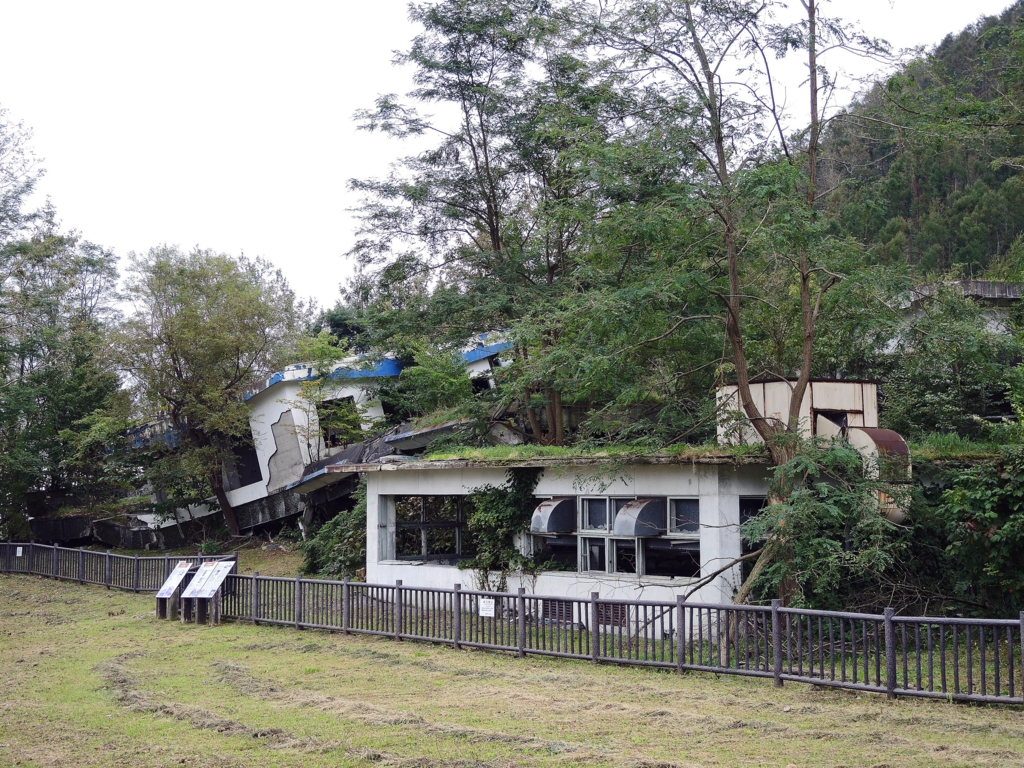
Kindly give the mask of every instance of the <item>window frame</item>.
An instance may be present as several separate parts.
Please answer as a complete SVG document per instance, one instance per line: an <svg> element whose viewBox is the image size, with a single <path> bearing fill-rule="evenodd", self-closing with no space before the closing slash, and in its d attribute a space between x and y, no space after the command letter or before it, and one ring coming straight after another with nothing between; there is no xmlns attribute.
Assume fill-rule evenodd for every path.
<svg viewBox="0 0 1024 768"><path fill-rule="evenodd" d="M580 535L598 533L603 533L607 534L611 529L609 522L611 521L610 514L610 503L608 497L596 496L580 496L578 499L578 511L577 530ZM591 527L589 524L589 508L588 501L603 500L605 504L605 525L602 527Z"/></svg>
<svg viewBox="0 0 1024 768"><path fill-rule="evenodd" d="M666 538L689 540L695 540L699 541L701 533L701 516L700 497L688 496L668 496L666 499ZM693 501L697 501L698 507L698 518L696 522L697 527L697 531L673 531L672 527L673 517L673 502L678 501Z"/></svg>
<svg viewBox="0 0 1024 768"><path fill-rule="evenodd" d="M458 560L471 555L464 550L465 544L464 529L466 521L465 508L466 495L403 495L392 495L392 505L394 509L394 530L395 560L410 562ZM452 521L426 521L426 502L428 498L454 499L456 504L456 519ZM434 530L455 530L455 552L444 554L428 554L428 532ZM421 554L417 555L401 555L398 551L399 531L419 531ZM420 499L419 519L417 522L399 522L397 509L398 499Z"/></svg>
<svg viewBox="0 0 1024 768"><path fill-rule="evenodd" d="M696 579L700 577L675 577L647 574L644 541L656 539L674 542L687 542L696 544L698 564L700 560L701 531L700 526L700 496L687 495L665 496L666 504L666 534L654 537L630 537L614 535L614 521L618 512L616 502L627 502L646 497L619 495L591 496L577 496L577 549L578 573L583 574L655 579L678 583ZM697 501L698 518L696 531L672 532L670 524L672 519L672 503L676 500ZM617 542L628 542L634 547L636 566L635 572L620 571L616 567L616 556ZM603 499L606 505L607 525L602 528L589 528L584 525L589 522L587 500ZM604 550L604 570L594 570L590 568L590 545L588 540L601 540Z"/></svg>

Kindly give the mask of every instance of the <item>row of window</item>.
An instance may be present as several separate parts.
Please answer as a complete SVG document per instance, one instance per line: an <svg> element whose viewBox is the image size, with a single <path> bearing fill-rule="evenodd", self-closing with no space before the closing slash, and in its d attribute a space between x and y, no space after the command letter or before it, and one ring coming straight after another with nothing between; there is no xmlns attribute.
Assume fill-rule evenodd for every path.
<svg viewBox="0 0 1024 768"><path fill-rule="evenodd" d="M569 570L584 573L611 573L680 578L692 578L699 575L701 565L699 534L700 526L699 503L696 498L671 498L667 500L664 534L650 537L626 538L613 536L615 517L632 498L618 497L581 497L578 501L578 526L576 531L556 534L537 535L533 537L534 558L556 570ZM398 559L425 560L454 564L477 553L475 542L464 523L471 510L472 498L465 496L423 496L419 497L394 497L395 519L395 554ZM744 521L761 509L765 502L764 497L740 497L740 518Z"/></svg>
<svg viewBox="0 0 1024 768"><path fill-rule="evenodd" d="M637 497L583 497L580 501L579 529L589 531L614 531L615 519L622 508ZM669 498L666 507L666 518L663 527L670 534L683 534L698 533L700 524L699 503L698 498Z"/></svg>
<svg viewBox="0 0 1024 768"><path fill-rule="evenodd" d="M540 563L551 563L552 569L577 571L583 573L608 573L685 578L697 577L700 572L700 541L663 537L623 538L603 538L569 534L565 535L534 537L534 556Z"/></svg>

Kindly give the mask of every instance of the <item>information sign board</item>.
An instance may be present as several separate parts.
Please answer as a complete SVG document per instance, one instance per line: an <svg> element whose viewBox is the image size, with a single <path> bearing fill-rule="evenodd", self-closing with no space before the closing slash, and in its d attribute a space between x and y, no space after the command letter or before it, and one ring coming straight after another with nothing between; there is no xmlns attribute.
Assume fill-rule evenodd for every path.
<svg viewBox="0 0 1024 768"><path fill-rule="evenodd" d="M489 617L493 618L495 615L495 598L480 597L479 602L479 616L484 617Z"/></svg>
<svg viewBox="0 0 1024 768"><path fill-rule="evenodd" d="M182 595L183 598L191 598L208 599L214 596L235 564L233 561L206 562L201 566L193 579Z"/></svg>
<svg viewBox="0 0 1024 768"><path fill-rule="evenodd" d="M191 567L190 561L179 561L171 572L158 592L156 598L169 598L173 596L174 592L180 584Z"/></svg>
<svg viewBox="0 0 1024 768"><path fill-rule="evenodd" d="M21 547L17 547L16 550L16 557L20 557L19 558L23 556L23 548Z"/></svg>

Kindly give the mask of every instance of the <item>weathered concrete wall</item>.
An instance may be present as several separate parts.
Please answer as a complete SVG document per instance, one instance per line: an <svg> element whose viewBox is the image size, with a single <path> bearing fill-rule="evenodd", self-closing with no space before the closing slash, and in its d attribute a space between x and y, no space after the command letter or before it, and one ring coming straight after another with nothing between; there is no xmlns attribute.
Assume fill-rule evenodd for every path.
<svg viewBox="0 0 1024 768"><path fill-rule="evenodd" d="M92 537L92 529L93 521L90 517L78 516L68 516L66 517L33 517L29 522L33 538L38 541L48 543L65 543L89 541Z"/></svg>
<svg viewBox="0 0 1024 768"><path fill-rule="evenodd" d="M244 530L267 523L299 515L304 511L305 507L300 495L289 492L282 492L236 507L235 512L240 528Z"/></svg>
<svg viewBox="0 0 1024 768"><path fill-rule="evenodd" d="M700 556L703 574L711 574L743 553L739 527L740 496L766 496L768 485L767 469L759 466L702 465L642 466L625 467L603 476L567 468L545 470L535 492L537 496L617 496L698 497L700 508ZM394 546L395 522L392 496L461 495L487 484L498 486L505 483L505 471L500 468L457 468L425 470L394 470L368 473L367 582L389 584L400 578L406 585L450 589L454 583L476 588L476 575L453 566L395 560ZM585 598L594 590L606 598L668 600L687 592L696 579L633 575L550 571L535 577L511 578L508 585L512 591L521 585L534 594ZM728 602L741 576L737 565L695 594L691 599L712 603Z"/></svg>
<svg viewBox="0 0 1024 768"><path fill-rule="evenodd" d="M157 529L130 526L108 520L93 520L87 517L77 516L58 518L33 518L30 523L34 539L41 542L68 545L95 543L103 544L111 548L130 549L166 549L184 546L186 542L182 535L188 536L199 525L183 523L181 533L176 526Z"/></svg>

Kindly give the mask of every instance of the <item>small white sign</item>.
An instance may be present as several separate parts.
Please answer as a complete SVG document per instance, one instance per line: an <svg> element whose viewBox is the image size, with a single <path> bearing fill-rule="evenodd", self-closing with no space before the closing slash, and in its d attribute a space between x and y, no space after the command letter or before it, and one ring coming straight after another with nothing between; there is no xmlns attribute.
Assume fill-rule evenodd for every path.
<svg viewBox="0 0 1024 768"><path fill-rule="evenodd" d="M182 594L182 598L195 598L208 599L214 596L235 564L233 561L219 561L217 562L209 562L202 564L193 579Z"/></svg>
<svg viewBox="0 0 1024 768"><path fill-rule="evenodd" d="M23 548L21 547L17 547L16 550L16 557L20 557L19 558L23 556Z"/></svg>
<svg viewBox="0 0 1024 768"><path fill-rule="evenodd" d="M479 616L484 617L489 617L493 618L495 615L495 598L480 597L479 602Z"/></svg>
<svg viewBox="0 0 1024 768"><path fill-rule="evenodd" d="M197 597L197 593L212 573L214 562L206 562L201 565L193 576L189 584L182 593L182 598L192 598Z"/></svg>
<svg viewBox="0 0 1024 768"><path fill-rule="evenodd" d="M166 580L156 595L157 598L169 598L173 596L174 592L180 584L191 567L190 561L179 561Z"/></svg>

